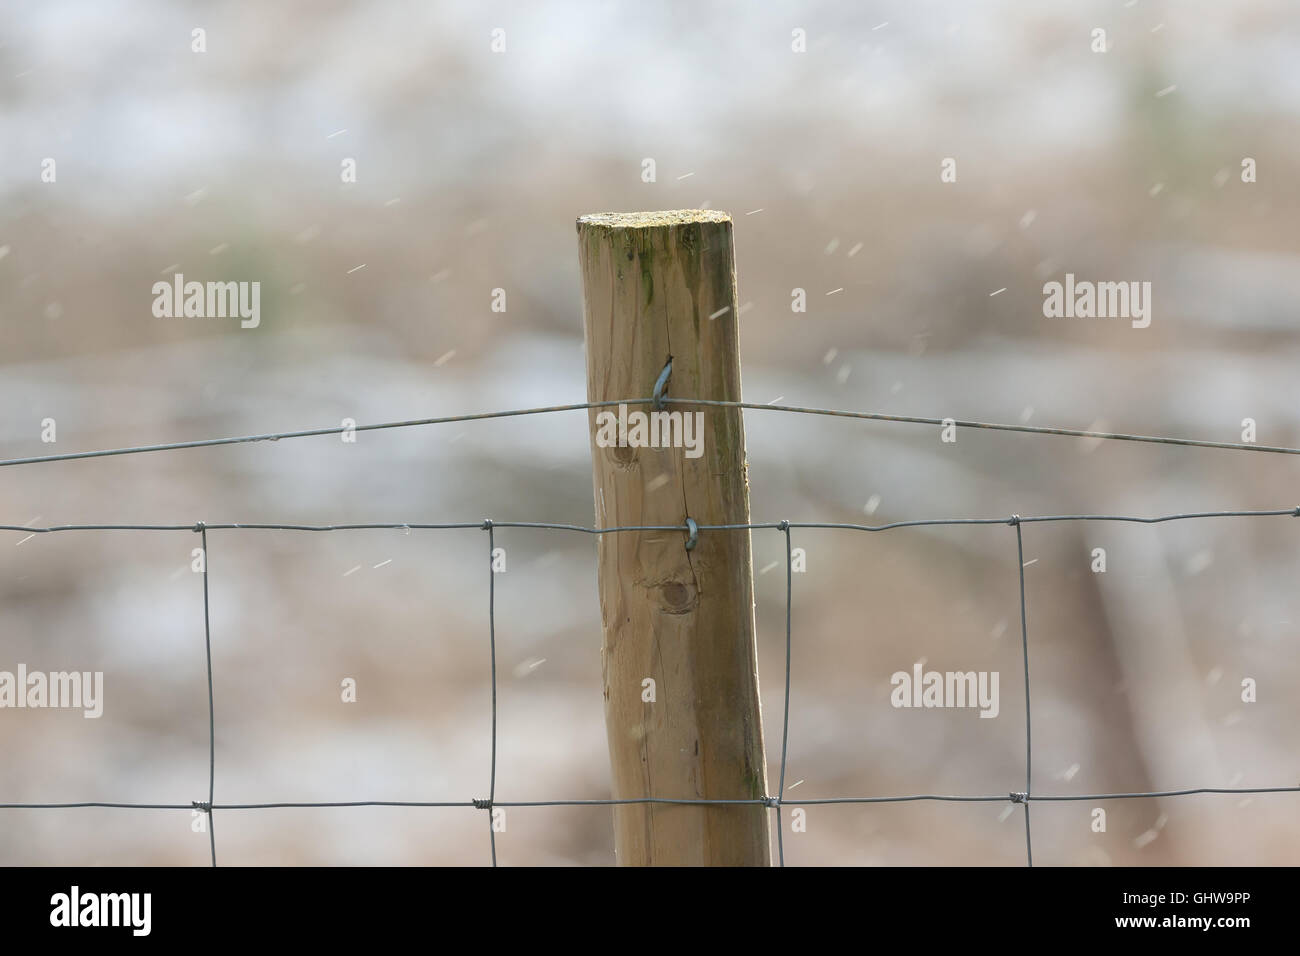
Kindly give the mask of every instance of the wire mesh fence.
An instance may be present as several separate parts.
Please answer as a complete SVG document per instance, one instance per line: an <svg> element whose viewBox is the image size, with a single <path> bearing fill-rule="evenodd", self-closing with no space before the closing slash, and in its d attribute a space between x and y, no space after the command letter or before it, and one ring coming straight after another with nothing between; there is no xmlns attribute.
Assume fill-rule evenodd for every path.
<svg viewBox="0 0 1300 956"><path fill-rule="evenodd" d="M208 715L209 772L207 799L181 803L132 803L93 801L50 803L0 803L0 809L39 810L90 808L191 811L205 814L212 865L217 866L214 814L218 811L370 807L459 808L488 811L488 845L492 866L497 866L495 809L578 806L603 807L632 804L763 806L774 812L778 865L785 866L783 807L790 806L897 803L927 801L1004 803L1023 808L1026 866L1034 866L1030 803L1143 799L1212 794L1300 793L1300 786L1241 788L1196 787L1176 790L1082 794L1042 794L1033 792L1032 706L1023 527L1027 524L1065 522L1133 522L1147 524L1217 518L1300 517L1299 506L1284 509L1191 512L1152 516L1089 514L915 519L874 525L852 523L780 521L706 526L688 518L681 525L624 525L605 528L564 523L483 520L445 523L397 522L318 525L258 523L96 524L46 526L0 525L0 531L36 534L118 531L191 533L199 535L203 555L202 580ZM654 531L682 533L684 543L696 534L723 531L776 531L783 535L786 558L784 699L777 793L751 799L674 798L503 800L496 799L498 686L496 632L496 571L493 565L497 529L533 529L599 535ZM213 682L208 533L259 530L305 532L376 530L430 531L483 529L487 537L488 604L486 619L490 675L491 736L487 796L455 801L362 800L327 802L216 803L216 705ZM789 741L791 670L793 659L793 531L818 529L854 532L882 532L904 528L960 525L1004 525L1014 529L1017 555L1025 725L1025 771L1023 789L996 794L951 794L865 795L787 800L785 783ZM354 432L640 404L671 404L760 409L891 422L990 429L1016 432L1297 455L1300 448L1221 442L1081 430L899 416L793 406L663 397L592 402L353 426ZM0 467L344 433L339 427L0 460Z"/></svg>

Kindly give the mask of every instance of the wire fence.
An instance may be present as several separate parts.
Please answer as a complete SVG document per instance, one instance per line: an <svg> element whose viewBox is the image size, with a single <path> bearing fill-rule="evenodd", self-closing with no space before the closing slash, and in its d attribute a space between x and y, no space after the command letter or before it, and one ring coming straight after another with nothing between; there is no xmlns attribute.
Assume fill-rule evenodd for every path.
<svg viewBox="0 0 1300 956"><path fill-rule="evenodd" d="M1300 517L1300 506L1284 509L1177 513L1152 517L1094 514L919 519L872 525L850 523L781 521L743 524L701 525L690 519L680 525L628 525L604 528L562 523L506 521L435 523L401 522L324 525L248 523L98 524L48 526L0 525L0 530L31 535L81 531L185 532L199 534L203 555L202 582L209 727L209 774L207 799L184 804L85 801L60 803L0 803L0 809L36 810L90 808L199 811L205 814L213 867L217 865L214 815L216 811L371 807L460 808L487 810L491 864L498 865L493 809L644 804L689 805L756 805L774 811L779 865L785 866L782 807L798 806L921 802L999 802L1023 806L1026 865L1033 867L1030 803L1160 798L1204 794L1300 793L1300 786L1244 788L1198 787L1178 790L1085 794L1039 794L1033 792L1029 633L1026 596L1023 525L1033 523L1088 521L1154 523L1215 518ZM653 531L681 531L685 540L699 532L777 530L784 536L786 559L784 701L778 786L776 795L750 799L665 798L573 799L505 801L496 800L498 687L496 646L495 531L501 528L564 531L597 535ZM315 532L383 530L484 530L487 536L488 592L487 630L490 665L491 733L488 796L459 801L408 801L374 800L323 802L215 803L216 730L210 614L208 531L261 530ZM899 528L960 525L1006 525L1014 528L1017 548L1025 708L1025 788L1002 794L974 795L915 794L892 796L848 796L787 801L785 782L788 752L792 658L793 530L822 529L879 533ZM654 398L603 401L335 428L316 429L1 460L0 467L233 444L339 434L345 431L365 431L640 404L676 404L779 411L890 422L980 428L1015 432L1298 455L1300 448L1221 442L1069 429L899 416L794 406L665 397L657 389Z"/></svg>

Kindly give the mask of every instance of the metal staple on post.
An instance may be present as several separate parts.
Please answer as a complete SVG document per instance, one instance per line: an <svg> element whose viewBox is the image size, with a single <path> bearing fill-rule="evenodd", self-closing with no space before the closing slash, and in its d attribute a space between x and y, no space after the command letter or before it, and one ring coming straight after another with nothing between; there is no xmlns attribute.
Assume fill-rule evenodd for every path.
<svg viewBox="0 0 1300 956"><path fill-rule="evenodd" d="M667 384L671 376L672 368L672 356L669 356L666 363L654 385L652 399L652 407L656 410L662 410L665 397Z"/></svg>

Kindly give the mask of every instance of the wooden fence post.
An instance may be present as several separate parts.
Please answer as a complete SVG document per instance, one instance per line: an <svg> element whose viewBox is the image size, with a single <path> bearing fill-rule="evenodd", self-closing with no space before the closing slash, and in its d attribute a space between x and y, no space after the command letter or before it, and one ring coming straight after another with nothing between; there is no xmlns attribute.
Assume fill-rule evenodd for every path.
<svg viewBox="0 0 1300 956"><path fill-rule="evenodd" d="M766 771L757 677L750 531L700 531L691 551L684 530L615 532L597 536L605 709L614 798L757 799L766 796ZM683 211L583 216L577 221L583 288L589 402L649 397L671 356L667 397L740 400L738 325L731 218L720 211ZM665 404L658 418L650 405L590 409L597 526L744 524L750 520L742 415L739 409ZM628 804L614 807L616 861L622 865L771 865L767 809L759 805ZM666 437L685 447L645 447L645 441Z"/></svg>

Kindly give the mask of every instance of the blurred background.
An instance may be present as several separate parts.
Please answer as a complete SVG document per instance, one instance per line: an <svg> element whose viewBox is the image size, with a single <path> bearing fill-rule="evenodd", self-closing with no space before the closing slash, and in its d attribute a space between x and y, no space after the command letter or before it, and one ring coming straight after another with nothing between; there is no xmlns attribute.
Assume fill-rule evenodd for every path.
<svg viewBox="0 0 1300 956"><path fill-rule="evenodd" d="M1300 14L1284 0L1158 2L568 3L85 3L15 4L0 25L0 458L584 401L585 379L574 218L586 212L709 207L734 215L746 400L1236 441L1251 417L1261 444L1299 446ZM217 803L392 800L461 801L488 795L490 726L486 534L474 531L209 532ZM1234 518L1164 524L1060 523L1024 527L1036 794L1300 785L1297 533L1293 518ZM994 526L795 533L809 569L796 577L787 799L925 793L994 794L1023 789L1025 756L1015 530ZM0 802L188 802L208 799L208 724L201 578L189 570L196 534L122 531L0 536L0 669L104 671L105 712L0 710ZM587 414L570 413L306 439L2 468L0 523L593 521ZM1295 507L1299 461L1288 456L968 430L946 445L934 427L746 412L753 520L858 521L1070 513L1136 514ZM497 576L498 800L607 798L594 539L569 532L500 529L508 570ZM1060 865L1300 863L1295 793L1034 804L1034 861ZM216 845L222 864L466 864L489 862L487 815L469 808L218 811ZM788 864L1024 864L1022 815L999 803L810 806L807 833L785 835ZM186 810L0 810L0 863L13 864L206 864L209 850ZM612 864L612 813L605 807L512 809L496 844L502 864ZM785 601L782 534L754 534L760 675L772 787L779 768ZM1000 671L1001 714L892 708L889 676L922 658L929 669ZM189 280L260 281L262 321L154 317L152 284L180 272ZM1152 282L1152 321L1044 318L1042 283L1078 279ZM957 182L939 181L943 158L956 159ZM807 313L791 312L793 288L807 290ZM346 677L357 680L357 703L339 700ZM1107 572L1092 572L1092 549L1106 548Z"/></svg>

